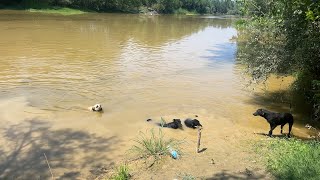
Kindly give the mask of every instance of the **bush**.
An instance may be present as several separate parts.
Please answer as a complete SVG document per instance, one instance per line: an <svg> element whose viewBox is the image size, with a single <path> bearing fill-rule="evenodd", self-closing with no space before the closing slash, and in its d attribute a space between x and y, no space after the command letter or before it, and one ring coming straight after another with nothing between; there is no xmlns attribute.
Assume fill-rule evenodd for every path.
<svg viewBox="0 0 320 180"><path fill-rule="evenodd" d="M320 1L308 1L304 0L284 1L269 1L271 2L256 0L250 1L242 1L242 12L249 16L246 23L238 23L237 27L239 31L239 43L237 55L238 61L248 67L247 72L252 76L254 80L266 80L268 76L272 74L285 75L291 75L298 74L297 81L294 85L295 90L299 90L314 107L314 117L319 121L320 111L319 107L320 103L318 96L319 90L312 89L314 82L320 81Z"/></svg>

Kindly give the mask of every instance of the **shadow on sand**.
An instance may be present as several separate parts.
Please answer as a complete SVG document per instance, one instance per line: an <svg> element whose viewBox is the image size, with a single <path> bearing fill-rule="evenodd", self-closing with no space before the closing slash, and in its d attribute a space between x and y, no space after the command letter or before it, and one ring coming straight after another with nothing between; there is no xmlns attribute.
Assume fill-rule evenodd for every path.
<svg viewBox="0 0 320 180"><path fill-rule="evenodd" d="M254 171L247 169L245 171L237 173L231 173L225 170L221 172L215 174L211 177L210 178L206 178L206 180L253 180L266 179L266 176L264 175L259 174L254 172Z"/></svg>
<svg viewBox="0 0 320 180"><path fill-rule="evenodd" d="M264 136L270 138L276 138L283 139L287 139L294 138L304 140L313 140L313 139L305 137L299 136L293 134L292 133L290 138L287 137L287 134L277 135L273 135L270 137L269 137L267 133L253 133L256 135Z"/></svg>
<svg viewBox="0 0 320 180"><path fill-rule="evenodd" d="M76 131L71 129L53 130L50 123L42 120L33 119L31 120L26 120L19 124L13 125L0 129L0 140L5 142L0 150L0 179L49 179L51 176L44 154L46 155L55 179L72 179L93 177L97 176L98 172L93 170L112 165L108 157L106 152L111 151L114 144L118 143L117 137L108 137L110 138L99 137L94 134L89 134L83 131ZM93 171L85 175L81 174L84 168L85 168Z"/></svg>

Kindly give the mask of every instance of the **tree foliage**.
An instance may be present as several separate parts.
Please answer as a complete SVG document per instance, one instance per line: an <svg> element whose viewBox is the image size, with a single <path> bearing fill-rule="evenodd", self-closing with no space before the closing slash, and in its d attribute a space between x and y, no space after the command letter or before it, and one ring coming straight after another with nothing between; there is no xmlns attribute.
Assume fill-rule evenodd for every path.
<svg viewBox="0 0 320 180"><path fill-rule="evenodd" d="M225 14L237 14L238 10L235 1L231 0L2 0L0 4L7 6L10 5L19 5L26 8L35 8L51 6L58 6L76 8L92 10L97 11L111 11L134 12L138 12L140 7L146 7L157 11L163 13L172 13L181 8L190 11L194 11L201 14L208 14L212 13Z"/></svg>
<svg viewBox="0 0 320 180"><path fill-rule="evenodd" d="M319 112L320 98L320 86L316 85L320 83L320 0L272 0L268 1L258 0L242 0L238 2L241 7L241 14L249 17L247 21L242 21L238 23L240 45L238 51L238 57L239 61L249 67L248 72L252 74L253 78L257 80L265 80L271 74L297 74L297 80L294 85L295 89L303 92L305 96L315 104L315 112ZM316 113L315 119L319 119L319 114Z"/></svg>

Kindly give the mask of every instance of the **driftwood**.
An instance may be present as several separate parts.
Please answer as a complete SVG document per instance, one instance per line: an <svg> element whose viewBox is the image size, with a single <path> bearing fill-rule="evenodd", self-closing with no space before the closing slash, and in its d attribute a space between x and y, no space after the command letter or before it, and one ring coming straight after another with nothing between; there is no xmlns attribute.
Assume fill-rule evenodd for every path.
<svg viewBox="0 0 320 180"><path fill-rule="evenodd" d="M200 153L200 147L201 135L202 127L200 126L197 127L198 131L198 136L197 147L196 152L199 153Z"/></svg>

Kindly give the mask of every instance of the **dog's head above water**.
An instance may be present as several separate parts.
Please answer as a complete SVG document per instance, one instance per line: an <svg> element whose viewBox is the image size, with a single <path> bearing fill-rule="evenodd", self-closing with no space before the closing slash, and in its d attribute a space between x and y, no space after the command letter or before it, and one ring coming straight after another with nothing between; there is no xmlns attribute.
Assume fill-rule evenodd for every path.
<svg viewBox="0 0 320 180"><path fill-rule="evenodd" d="M173 122L180 124L181 124L181 120L179 119L173 119Z"/></svg>
<svg viewBox="0 0 320 180"><path fill-rule="evenodd" d="M255 116L264 116L265 114L265 110L263 109L258 109L257 111L252 114Z"/></svg>
<svg viewBox="0 0 320 180"><path fill-rule="evenodd" d="M193 118L193 122L194 126L201 126L202 128L202 126L199 121L200 120L194 119Z"/></svg>
<svg viewBox="0 0 320 180"><path fill-rule="evenodd" d="M89 110L94 111L98 111L98 112L102 111L102 106L100 104L96 104L93 106L89 107Z"/></svg>

